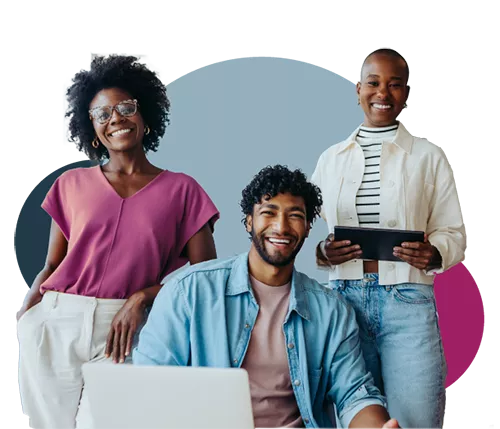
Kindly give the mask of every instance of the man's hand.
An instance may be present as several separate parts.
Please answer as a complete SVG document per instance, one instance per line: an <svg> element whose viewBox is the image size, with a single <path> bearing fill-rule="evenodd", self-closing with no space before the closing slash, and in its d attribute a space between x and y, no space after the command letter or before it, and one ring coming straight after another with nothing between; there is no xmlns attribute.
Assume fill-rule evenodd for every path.
<svg viewBox="0 0 500 429"><path fill-rule="evenodd" d="M387 411L383 406L377 405L369 405L356 414L349 424L349 428L400 428L398 421L395 419L390 417Z"/></svg>
<svg viewBox="0 0 500 429"><path fill-rule="evenodd" d="M439 252L436 247L432 246L428 241L427 234L424 237L424 242L405 242L400 246L394 247L394 255L400 259L419 269L423 270L440 267L442 261Z"/></svg>
<svg viewBox="0 0 500 429"><path fill-rule="evenodd" d="M381 427L384 428L392 428L390 429L396 428L400 428L398 421L395 419L393 418L389 420Z"/></svg>

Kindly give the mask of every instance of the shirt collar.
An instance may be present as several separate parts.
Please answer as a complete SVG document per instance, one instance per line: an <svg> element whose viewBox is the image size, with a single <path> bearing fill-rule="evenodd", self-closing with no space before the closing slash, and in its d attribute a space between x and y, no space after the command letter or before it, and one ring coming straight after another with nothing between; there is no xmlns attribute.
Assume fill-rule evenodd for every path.
<svg viewBox="0 0 500 429"><path fill-rule="evenodd" d="M391 143L395 144L408 153L411 153L411 149L413 144L413 137L406 129L400 121L399 123L398 129L394 139ZM345 150L356 143L356 137L358 134L361 124L354 131L347 139L339 144L339 153Z"/></svg>
<svg viewBox="0 0 500 429"><path fill-rule="evenodd" d="M248 269L248 252L246 252L237 256L234 261L228 281L226 286L226 290L225 294L231 296L246 293L252 293ZM309 321L310 313L304 286L300 280L303 274L297 272L294 267L293 269L290 293L289 313L292 311L296 311L300 316Z"/></svg>

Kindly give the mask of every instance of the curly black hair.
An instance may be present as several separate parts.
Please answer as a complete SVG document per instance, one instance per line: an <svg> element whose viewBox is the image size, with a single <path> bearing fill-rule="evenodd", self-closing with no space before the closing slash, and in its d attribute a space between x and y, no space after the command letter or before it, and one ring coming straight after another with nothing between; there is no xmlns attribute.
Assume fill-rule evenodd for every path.
<svg viewBox="0 0 500 429"><path fill-rule="evenodd" d="M143 138L143 146L145 151L156 151L159 145L159 140L164 134L169 121L169 114L170 104L166 92L166 87L159 79L156 74L140 63L136 57L112 55L107 57L97 56L91 62L90 71L82 70L74 76L72 85L68 88L66 96L69 106L65 116L70 118L69 125L69 140L76 143L79 151L84 151L91 160L101 160L109 157L109 153L103 145L99 145L97 149L90 144L96 135L88 113L90 103L97 93L103 89L112 88L119 88L129 93L133 98L138 100L140 112L146 125L150 127L150 133Z"/></svg>
<svg viewBox="0 0 500 429"><path fill-rule="evenodd" d="M246 227L247 223L247 215L253 215L254 204L260 204L263 198L268 199L275 197L279 193L289 193L303 198L305 203L306 211L306 218L309 224L313 223L315 219L320 213L321 207L323 203L320 189L315 185L307 181L305 174L299 169L292 171L286 166L278 165L272 166L267 166L260 171L245 188L242 192L242 199L240 204L244 217L242 221Z"/></svg>

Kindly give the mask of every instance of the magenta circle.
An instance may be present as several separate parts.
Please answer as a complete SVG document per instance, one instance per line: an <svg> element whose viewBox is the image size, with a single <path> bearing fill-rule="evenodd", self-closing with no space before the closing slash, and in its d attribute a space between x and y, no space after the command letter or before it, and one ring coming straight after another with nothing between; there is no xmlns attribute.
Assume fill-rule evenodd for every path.
<svg viewBox="0 0 500 429"><path fill-rule="evenodd" d="M462 376L473 361L481 342L484 325L484 310L480 292L472 276L463 264L459 264L449 270L436 276L435 283L435 294L444 351L448 367L448 372L446 380L446 387L450 386Z"/></svg>

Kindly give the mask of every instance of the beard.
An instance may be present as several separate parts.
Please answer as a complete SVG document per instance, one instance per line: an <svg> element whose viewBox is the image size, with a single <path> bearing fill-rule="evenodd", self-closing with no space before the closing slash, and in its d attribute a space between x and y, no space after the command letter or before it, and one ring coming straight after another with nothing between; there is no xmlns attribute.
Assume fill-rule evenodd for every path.
<svg viewBox="0 0 500 429"><path fill-rule="evenodd" d="M283 267L288 265L293 262L296 256L300 250L304 242L306 237L296 244L296 246L293 250L288 256L280 253L279 251L272 255L267 251L265 243L265 239L264 234L258 235L255 232L252 225L251 238L252 242L260 257L267 263L273 266L278 267Z"/></svg>

